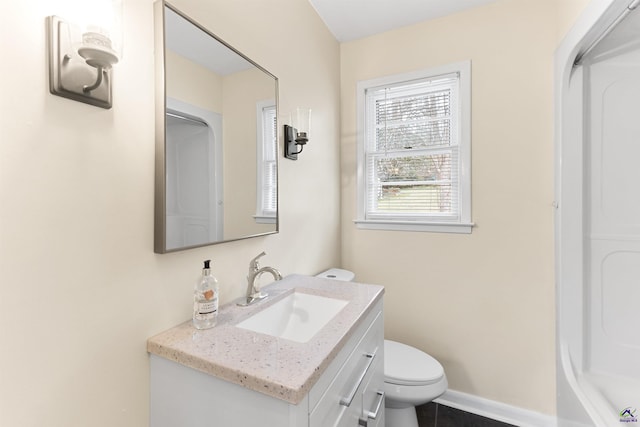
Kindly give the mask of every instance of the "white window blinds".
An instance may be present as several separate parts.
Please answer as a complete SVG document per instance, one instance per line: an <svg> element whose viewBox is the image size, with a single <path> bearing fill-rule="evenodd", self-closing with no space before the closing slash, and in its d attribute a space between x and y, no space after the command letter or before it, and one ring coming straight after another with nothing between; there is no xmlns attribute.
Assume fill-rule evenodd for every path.
<svg viewBox="0 0 640 427"><path fill-rule="evenodd" d="M277 208L277 164L276 160L277 152L277 130L276 109L275 105L262 107L262 148L261 177L259 185L260 197L260 206L258 210L265 216L275 216Z"/></svg>
<svg viewBox="0 0 640 427"><path fill-rule="evenodd" d="M391 217L402 220L423 220L431 218L442 221L458 221L460 217L459 179L460 175L458 101L459 95L459 77L458 72L431 79L415 80L366 89L365 96L365 219L382 219Z"/></svg>

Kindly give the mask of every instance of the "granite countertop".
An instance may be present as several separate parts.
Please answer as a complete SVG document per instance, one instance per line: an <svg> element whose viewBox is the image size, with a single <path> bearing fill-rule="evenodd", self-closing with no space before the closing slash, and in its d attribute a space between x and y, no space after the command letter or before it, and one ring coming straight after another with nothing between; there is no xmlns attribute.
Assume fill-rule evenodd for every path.
<svg viewBox="0 0 640 427"><path fill-rule="evenodd" d="M364 316L383 295L383 286L354 283L300 275L290 275L281 280L262 287L271 297L252 306L242 307L236 305L237 300L220 308L217 324L214 328L199 331L193 327L190 320L147 340L147 349L150 353L222 379L297 405L306 395L341 349ZM255 332L233 326L259 311L278 301L281 297L294 291L348 300L348 304L314 336L305 344Z"/></svg>

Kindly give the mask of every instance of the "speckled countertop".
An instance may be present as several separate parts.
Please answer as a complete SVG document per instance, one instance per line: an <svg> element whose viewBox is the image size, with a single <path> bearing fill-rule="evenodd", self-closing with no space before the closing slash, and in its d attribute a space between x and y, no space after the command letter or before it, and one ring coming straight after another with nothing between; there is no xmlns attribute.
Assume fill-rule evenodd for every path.
<svg viewBox="0 0 640 427"><path fill-rule="evenodd" d="M217 326L206 330L196 330L189 321L148 339L146 348L150 353L259 392L296 404L301 401L341 349L364 316L382 296L384 290L382 286L361 284L300 275L290 275L263 288L271 297L253 306L245 307L236 306L236 301L220 307ZM295 289L299 292L348 300L348 304L314 336L307 343L300 343L255 332L233 326L277 301Z"/></svg>

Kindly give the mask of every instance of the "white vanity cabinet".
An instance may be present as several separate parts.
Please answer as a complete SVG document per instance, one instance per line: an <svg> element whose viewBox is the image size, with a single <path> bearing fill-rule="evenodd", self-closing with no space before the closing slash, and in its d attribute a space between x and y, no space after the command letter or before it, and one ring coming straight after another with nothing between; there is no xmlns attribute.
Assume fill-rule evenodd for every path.
<svg viewBox="0 0 640 427"><path fill-rule="evenodd" d="M382 307L380 303L370 315L370 319L361 326L362 332L358 331L311 390L309 394L309 427L344 426L356 426L361 425L376 426L379 421L384 419L383 387L384 375L383 368L384 348ZM375 418L368 417L377 412Z"/></svg>
<svg viewBox="0 0 640 427"><path fill-rule="evenodd" d="M348 339L301 401L294 403L247 388L240 384L220 379L151 353L151 378L150 427L247 427L251 426L280 427L305 427L356 426L384 427L384 408L383 381L384 354L382 302L381 297L362 317ZM237 374L241 384L243 375L240 369ZM298 363L294 359L289 363Z"/></svg>

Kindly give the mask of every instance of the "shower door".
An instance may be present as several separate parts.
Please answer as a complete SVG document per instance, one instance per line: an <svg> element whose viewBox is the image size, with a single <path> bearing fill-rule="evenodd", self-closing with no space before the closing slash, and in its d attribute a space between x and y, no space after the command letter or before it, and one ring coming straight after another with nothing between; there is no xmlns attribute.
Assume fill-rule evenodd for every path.
<svg viewBox="0 0 640 427"><path fill-rule="evenodd" d="M585 258L587 262L585 272L589 287L586 294L587 360L587 369L594 374L612 375L636 381L640 380L640 129L640 53L637 49L621 53L614 52L585 67L587 96L585 132L588 136L585 145L585 188Z"/></svg>

